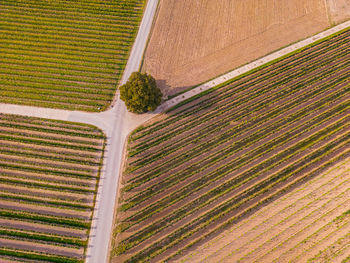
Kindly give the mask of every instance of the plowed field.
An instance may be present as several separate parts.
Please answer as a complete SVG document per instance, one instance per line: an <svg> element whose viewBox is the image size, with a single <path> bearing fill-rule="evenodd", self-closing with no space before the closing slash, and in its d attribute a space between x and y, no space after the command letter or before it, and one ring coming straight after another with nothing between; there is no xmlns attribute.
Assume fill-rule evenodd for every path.
<svg viewBox="0 0 350 263"><path fill-rule="evenodd" d="M220 4L215 0L160 0L160 7L153 32L145 55L144 70L154 75L165 94L172 95L251 61L284 46L324 30L330 25L327 14L326 4L324 0L226 0L220 0Z"/></svg>
<svg viewBox="0 0 350 263"><path fill-rule="evenodd" d="M213 236L238 223L265 205L307 182L350 155L350 29L337 34L238 77L188 100L154 119L150 123L135 130L129 138L128 157L124 173L112 254L114 262L158 262L178 259L200 244L208 242ZM342 185L342 192L336 192L343 203L318 204L320 208L327 204L323 214L318 210L290 230L297 232L316 221L322 215L325 221L330 222L329 212L338 209L334 214L343 214L349 191ZM258 254L247 258L247 262L260 258L273 258L275 251L265 255L257 244ZM280 243L273 235L289 236L289 232L271 232L262 238L272 238L274 246L278 247ZM331 225L327 233L336 230ZM312 228L306 234L316 230Z"/></svg>
<svg viewBox="0 0 350 263"><path fill-rule="evenodd" d="M91 126L73 123L23 117L1 114L0 119L0 261L7 259L22 261L27 259L37 262L83 262L85 251L87 247L88 238L94 206L96 192L104 146L104 135L100 130Z"/></svg>

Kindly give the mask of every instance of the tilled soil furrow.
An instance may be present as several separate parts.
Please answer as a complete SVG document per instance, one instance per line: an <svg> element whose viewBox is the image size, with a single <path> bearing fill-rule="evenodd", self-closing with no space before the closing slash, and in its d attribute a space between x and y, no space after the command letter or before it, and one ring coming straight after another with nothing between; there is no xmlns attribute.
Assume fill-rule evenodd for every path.
<svg viewBox="0 0 350 263"><path fill-rule="evenodd" d="M240 240L253 231L268 229L272 225L283 217L287 217L322 196L327 196L331 190L343 185L350 180L346 177L350 172L349 168L346 167L347 159L341 163L325 172L321 175L311 180L296 190L289 193L268 205L264 207L253 215L246 219L238 223L215 238L206 243L203 244L188 256L185 257L178 261L185 262L190 262L197 263L207 259L206 263L211 261L209 260L219 259L223 255L227 255L235 248L241 244ZM234 243L238 241L240 243Z"/></svg>
<svg viewBox="0 0 350 263"><path fill-rule="evenodd" d="M341 236L346 232L346 228L349 227L349 218L347 218L345 222L339 222L335 219L326 224L323 228L321 228L316 231L311 235L301 241L293 243L290 247L287 247L285 252L278 255L274 261L275 262L289 262L298 257L296 256L303 254L303 252L310 249L315 246L316 246L330 238L336 236L338 237L337 231L340 231ZM341 249L339 238L333 245L332 248L332 253L336 253L336 251ZM311 258L311 255L305 256L305 255L301 258ZM290 253L294 253L292 258ZM342 245L344 246L345 241ZM336 250L336 245L338 247ZM329 248L330 246L326 247Z"/></svg>
<svg viewBox="0 0 350 263"><path fill-rule="evenodd" d="M319 210L324 207L329 206L329 203L340 195L343 196L345 192L349 192L350 181L347 179L336 186L326 193L321 193L316 195L313 193L300 203L296 203L292 206L287 206L282 211L284 212L275 213L275 215L265 220L260 224L249 230L240 232L242 234L222 250L221 250L219 255L216 253L208 259L209 261L213 257L218 257L220 255L228 256L229 260L236 260L243 256L244 253L259 247L263 240L267 240L285 229L287 229L294 224L314 211L319 214ZM337 202L332 202L338 204Z"/></svg>
<svg viewBox="0 0 350 263"><path fill-rule="evenodd" d="M328 233L324 229L330 221L334 220L337 215L341 215L344 211L345 213L350 207L346 204L350 201L348 199L347 201L338 205L339 209L335 209L330 211L324 211L315 218L311 218L303 219L289 227L287 230L281 232L259 247L259 249L254 251L254 253L248 256L248 261L247 261L245 257L243 261L250 262L253 262L250 260L254 260L254 262L271 262L285 251L288 247L292 247L296 244L302 241L311 235L318 230L323 229L318 235L321 239L321 235ZM338 225L346 231L346 229L350 229L350 224ZM295 251L294 260L298 254L298 251ZM332 234L332 238L337 237L337 235ZM312 241L317 242L317 238ZM335 200L336 203L340 200Z"/></svg>
<svg viewBox="0 0 350 263"><path fill-rule="evenodd" d="M34 251L37 252L54 254L63 256L80 258L81 257L83 253L83 248L77 249L65 247L59 247L56 245L51 245L31 242L13 239L9 239L3 238L0 237L0 247L5 248L17 249L24 250Z"/></svg>
<svg viewBox="0 0 350 263"><path fill-rule="evenodd" d="M23 220L0 218L0 222L2 227L7 227L13 229L17 229L36 232L47 234L52 234L64 236L69 237L82 238L80 239L86 240L88 236L87 235L87 231L85 230L73 228L57 226L47 224L43 224L31 222L21 221Z"/></svg>

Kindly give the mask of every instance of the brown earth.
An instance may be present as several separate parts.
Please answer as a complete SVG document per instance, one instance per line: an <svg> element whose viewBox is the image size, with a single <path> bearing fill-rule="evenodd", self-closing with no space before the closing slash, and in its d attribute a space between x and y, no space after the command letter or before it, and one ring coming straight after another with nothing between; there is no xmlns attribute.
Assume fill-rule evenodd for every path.
<svg viewBox="0 0 350 263"><path fill-rule="evenodd" d="M274 260L278 262L287 262L298 256L303 260L313 257L327 244L331 243L347 233L348 216L340 220L332 221L338 216L349 209L349 159L348 159L325 172L306 184L265 207L257 213L224 232L214 239L198 248L191 253L178 261L181 262L235 262L239 260L243 262L252 262L258 259L259 262L270 262ZM328 236L331 232L335 234Z"/></svg>
<svg viewBox="0 0 350 263"><path fill-rule="evenodd" d="M182 0L161 0L157 18L145 56L143 69L154 76L162 89L165 95L173 95L186 89L223 73L255 59L284 46L314 34L325 29L330 25L324 0L285 0L281 1L267 0L221 0L219 6L216 0L200 0L196 1Z"/></svg>
<svg viewBox="0 0 350 263"><path fill-rule="evenodd" d="M328 8L330 19L332 24L337 24L345 21L349 19L350 19L350 0L327 0Z"/></svg>

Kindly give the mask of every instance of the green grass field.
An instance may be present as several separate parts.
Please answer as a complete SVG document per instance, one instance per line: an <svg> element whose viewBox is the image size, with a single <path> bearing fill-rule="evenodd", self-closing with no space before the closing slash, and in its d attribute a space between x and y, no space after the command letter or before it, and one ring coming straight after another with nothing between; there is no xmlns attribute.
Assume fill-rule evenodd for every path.
<svg viewBox="0 0 350 263"><path fill-rule="evenodd" d="M120 78L124 69L142 17L145 0L119 0L115 1L97 0L74 0L70 1L62 0L49 1L39 0L2 0L0 6L0 102L89 111L98 111L105 110L113 99Z"/></svg>
<svg viewBox="0 0 350 263"><path fill-rule="evenodd" d="M112 253L113 262L142 262L152 259L155 263L176 259L196 244L206 242L209 238L270 201L308 180L349 155L350 137L350 58L349 49L350 29L334 36L239 77L190 99L134 131L129 139L127 163L123 178L122 196L119 201L119 209Z"/></svg>
<svg viewBox="0 0 350 263"><path fill-rule="evenodd" d="M0 259L27 260L37 262L83 262L86 250L102 161L105 140L104 135L99 129L87 125L65 122L0 114Z"/></svg>

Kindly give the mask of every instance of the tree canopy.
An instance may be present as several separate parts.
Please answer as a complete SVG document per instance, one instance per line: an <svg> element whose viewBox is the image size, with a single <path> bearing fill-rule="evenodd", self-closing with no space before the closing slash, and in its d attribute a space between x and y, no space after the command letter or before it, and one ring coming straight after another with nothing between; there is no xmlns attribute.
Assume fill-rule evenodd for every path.
<svg viewBox="0 0 350 263"><path fill-rule="evenodd" d="M120 87L120 97L126 104L127 108L130 112L139 113L143 113L149 111L153 111L159 106L161 102L162 94L159 88L157 87L155 79L149 74L145 73L133 72L126 83Z"/></svg>

